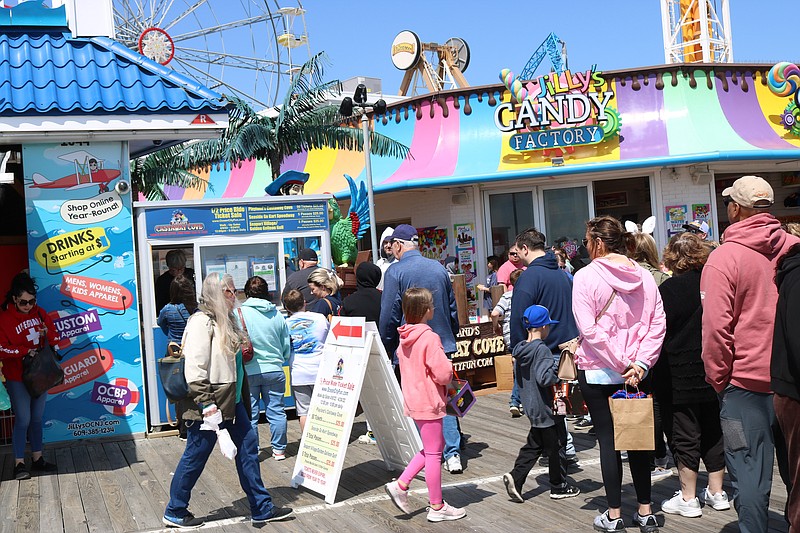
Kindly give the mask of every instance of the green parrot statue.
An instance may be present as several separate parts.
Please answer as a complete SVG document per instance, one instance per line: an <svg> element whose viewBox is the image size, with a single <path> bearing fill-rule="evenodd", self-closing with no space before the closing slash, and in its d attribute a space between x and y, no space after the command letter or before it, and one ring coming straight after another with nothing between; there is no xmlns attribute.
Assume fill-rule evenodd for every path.
<svg viewBox="0 0 800 533"><path fill-rule="evenodd" d="M350 208L347 217L343 219L336 198L330 198L328 212L330 225L332 258L335 266L354 266L357 255L357 242L365 233L370 226L368 198L365 183L361 182L360 187L357 188L353 179L345 174L350 190Z"/></svg>

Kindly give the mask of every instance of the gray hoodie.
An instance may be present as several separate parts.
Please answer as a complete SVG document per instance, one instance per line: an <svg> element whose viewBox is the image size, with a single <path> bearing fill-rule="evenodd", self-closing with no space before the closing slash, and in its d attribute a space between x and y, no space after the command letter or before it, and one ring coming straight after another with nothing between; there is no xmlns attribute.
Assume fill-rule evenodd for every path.
<svg viewBox="0 0 800 533"><path fill-rule="evenodd" d="M515 378L520 389L520 400L525 413L530 420L532 427L543 428L553 426L555 422L552 406L553 400L552 386L558 383L557 368L553 355L541 339L535 339L531 341L522 341L515 346L513 353L516 363L516 371Z"/></svg>

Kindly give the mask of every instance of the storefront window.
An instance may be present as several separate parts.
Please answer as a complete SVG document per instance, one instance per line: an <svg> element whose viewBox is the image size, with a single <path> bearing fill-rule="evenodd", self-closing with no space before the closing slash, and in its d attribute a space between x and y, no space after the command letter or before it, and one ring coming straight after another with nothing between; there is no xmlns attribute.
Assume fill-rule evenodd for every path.
<svg viewBox="0 0 800 533"><path fill-rule="evenodd" d="M494 194L489 196L492 246L492 254L503 257L520 232L534 225L533 210L533 197L530 191L512 193Z"/></svg>
<svg viewBox="0 0 800 533"><path fill-rule="evenodd" d="M586 186L543 190L544 226L548 245L563 247L571 245L570 251L576 249L585 235L586 228L585 223L589 217L588 191Z"/></svg>
<svg viewBox="0 0 800 533"><path fill-rule="evenodd" d="M232 275L237 292L242 291L248 278L256 275L261 277L267 282L270 292L272 302L278 305L280 298L280 290L277 290L279 278L279 243L254 243L224 246L201 246L200 250L202 278L213 272ZM241 300L245 299L243 292L236 296Z"/></svg>

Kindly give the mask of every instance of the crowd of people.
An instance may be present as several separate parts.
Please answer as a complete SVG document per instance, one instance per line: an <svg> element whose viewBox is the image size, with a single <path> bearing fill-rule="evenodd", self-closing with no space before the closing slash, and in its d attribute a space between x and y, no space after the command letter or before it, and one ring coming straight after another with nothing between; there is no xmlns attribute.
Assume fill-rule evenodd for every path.
<svg viewBox="0 0 800 533"><path fill-rule="evenodd" d="M476 287L489 307L492 286L502 286L502 296L489 312L514 359L514 386L508 407L512 417L526 416L531 427L511 470L502 476L510 500L521 503L527 476L537 461L548 467L551 499L576 497L582 489L566 475L577 459L562 404L564 390L556 372L562 345L576 341L577 384L598 442L606 509L593 520L594 530L612 532L626 529L622 511L622 469L626 457L637 502L631 523L645 533L659 531L657 512L700 518L705 507L720 511L735 507L741 532L766 532L774 459L789 493L786 514L792 532L800 528L800 494L793 489L800 476L800 337L791 325L800 307L800 240L768 212L775 199L770 185L760 177L746 175L721 192L729 223L720 244L707 241L709 226L700 220L687 225L686 232L672 236L660 257L653 237L641 228L631 229L609 215L588 220L583 242L569 250L532 227L516 236L505 262L489 256L487 282ZM375 322L404 394L404 409L419 428L423 448L385 491L402 512L411 513L408 491L414 477L424 469L429 501L427 519L433 522L463 519L467 510L449 505L442 497L441 465L453 475L464 471L460 455L464 442L458 418L446 411L459 323L451 277L458 263L442 264L420 254L418 231L408 224L384 231L379 261L360 263L356 269L357 290L342 299L342 282L335 272L319 267L317 253L307 248L299 252L299 269L289 276L280 299L288 318L273 304L268 283L257 275L247 280L241 302L231 275L211 273L203 280L198 304L194 276L179 249L166 255L168 270L157 280L158 323L170 341L181 346L190 393L175 406L185 450L176 468L163 521L168 527L193 528L204 524L188 510L191 493L218 439L227 439L255 526L288 517L293 510L275 505L260 476L258 424L263 405L274 461L286 458L287 421L283 402L288 364L301 432L305 425L330 321L335 315L354 316ZM0 314L0 359L16 417L13 438L16 479L56 467L42 457L42 418L46 395L33 398L21 382L22 358L35 355L44 342L59 345L51 319L36 303L36 284L26 273L14 278ZM655 450L620 450L615 446L614 419L609 399L629 387L653 396ZM670 455L678 472L679 488L671 499L653 505L650 482L667 471ZM701 461L707 473L707 487L697 487ZM25 465L26 443L30 443L32 467ZM726 472L732 495L724 490ZM370 431L364 442L375 442Z"/></svg>

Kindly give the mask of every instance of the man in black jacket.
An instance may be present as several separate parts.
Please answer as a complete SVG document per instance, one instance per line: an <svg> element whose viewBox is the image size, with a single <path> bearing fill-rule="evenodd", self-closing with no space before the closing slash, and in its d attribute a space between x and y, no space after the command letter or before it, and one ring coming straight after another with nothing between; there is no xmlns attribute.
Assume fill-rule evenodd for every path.
<svg viewBox="0 0 800 533"><path fill-rule="evenodd" d="M790 525L790 531L800 530L800 458L800 337L797 326L797 321L800 314L800 244L795 244L778 263L775 281L779 292L775 320L772 350L771 369L771 388L774 393L773 400L776 416L785 438L790 468L789 477L792 485L787 486L789 494L787 501L786 518Z"/></svg>

